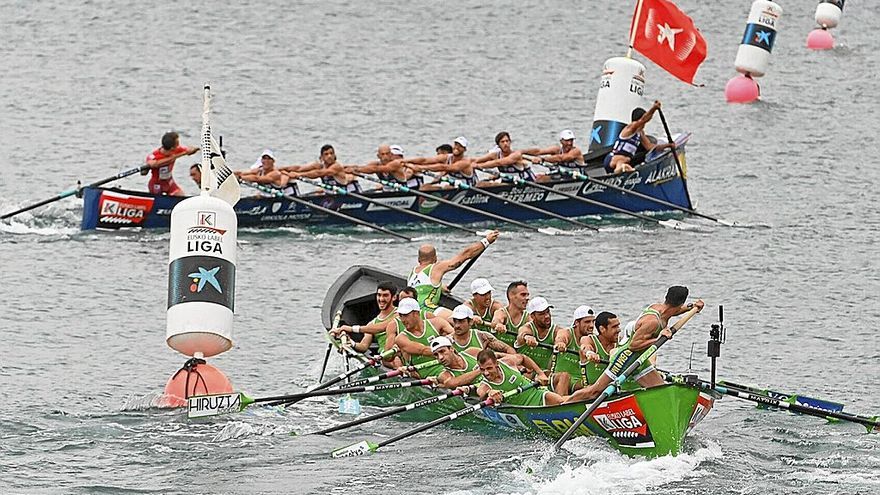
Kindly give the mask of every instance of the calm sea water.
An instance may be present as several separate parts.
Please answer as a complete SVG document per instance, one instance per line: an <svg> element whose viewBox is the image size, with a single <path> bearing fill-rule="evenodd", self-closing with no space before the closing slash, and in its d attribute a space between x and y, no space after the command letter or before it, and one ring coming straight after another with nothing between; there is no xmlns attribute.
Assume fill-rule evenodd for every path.
<svg viewBox="0 0 880 495"><path fill-rule="evenodd" d="M237 168L250 165L264 147L272 147L283 164L311 161L324 142L334 143L342 162L367 162L380 142L398 142L411 154L423 154L463 133L482 151L500 129L511 131L515 146L550 145L561 128L573 128L581 139L590 126L602 62L624 54L632 2L303 2L218 3L4 2L0 4L0 210L4 212L140 163L168 128L181 131L183 144L198 143L202 84L210 80L216 92L214 125ZM72 199L0 223L0 331L0 490L4 493L726 493L880 493L880 442L859 427L762 410L725 398L688 439L684 455L651 460L625 459L598 439L571 441L565 454L540 464L547 440L443 426L372 457L336 461L325 456L332 448L401 431L411 425L390 420L328 438L288 436L337 421L334 401L308 401L282 415L260 409L213 423L190 424L178 413L148 407L183 359L164 345L167 233L79 233L79 201ZM719 376L845 402L852 412L877 414L880 407L876 330L880 325L880 274L874 243L879 222L872 124L880 107L873 90L880 65L875 43L880 21L874 2L847 4L835 51L811 54L804 47L816 2L786 2L769 72L762 80L764 102L729 107L722 98L750 3L680 1L709 40L709 57L697 76L705 88L687 87L648 62L647 97L661 99L673 129L694 132L689 151L690 192L700 211L770 228L728 229L706 222L708 233L687 233L617 219L603 232L553 238L508 231L464 280L486 275L497 288L516 278L528 279L533 294L548 296L562 320L583 303L630 318L673 284L686 284L710 306L660 353L665 367L683 369L695 344L694 368L706 372L705 343L719 304L724 304L729 338L722 351ZM328 285L352 263L369 263L405 272L415 261L415 247L356 231L328 233L278 229L240 232L235 349L213 360L242 389L256 396L306 387L315 380L323 350L319 306ZM473 240L454 231L416 232L448 256ZM126 187L146 187L140 176L120 182ZM182 165L176 178L189 187Z"/></svg>

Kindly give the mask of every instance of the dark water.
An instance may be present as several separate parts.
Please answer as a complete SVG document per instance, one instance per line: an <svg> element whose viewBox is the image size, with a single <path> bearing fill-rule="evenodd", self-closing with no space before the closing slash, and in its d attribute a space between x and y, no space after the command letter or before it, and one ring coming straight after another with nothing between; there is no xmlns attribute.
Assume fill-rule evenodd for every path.
<svg viewBox="0 0 880 495"><path fill-rule="evenodd" d="M6 211L142 162L166 129L180 129L184 144L197 143L203 82L216 88L214 128L224 136L233 166L248 166L264 147L274 148L283 164L312 160L323 143L333 142L343 162L367 162L380 142L392 141L419 155L463 133L482 151L500 128L512 132L515 146L550 145L560 129L570 127L582 138L589 127L603 60L623 54L633 2L266 2L261 4L60 2L0 2L0 211ZM327 451L365 438L378 439L410 426L392 420L330 438L288 437L338 420L333 401L309 401L284 414L259 409L214 423L190 424L180 414L147 407L183 360L163 343L168 235L161 233L80 233L78 201L69 200L0 223L0 330L0 491L60 493L848 493L880 493L880 442L860 427L759 410L736 399L724 399L686 442L686 454L647 461L622 457L598 439L571 441L565 454L542 462L548 441L446 426L405 441L374 457L334 461ZM748 10L748 2L682 2L709 42L709 57L697 76L707 87L688 88L648 62L647 97L661 99L673 129L694 131L689 151L690 191L700 211L771 228L729 229L706 222L708 233L687 233L618 219L602 233L555 237L507 232L465 279L487 275L497 288L516 278L528 279L533 294L548 296L562 319L583 302L631 318L672 284L683 283L711 306L660 353L665 367L683 369L695 342L695 368L706 372L705 339L721 303L729 332L719 369L723 377L838 400L854 412L880 412L877 375L880 277L874 243L879 223L873 130L879 108L873 90L880 65L875 42L880 23L876 3L852 2L844 14L837 50L812 54L802 47L811 25L815 2L786 2L769 72L762 82L764 102L729 107L722 98ZM242 389L257 395L305 387L315 379L323 350L318 307L327 287L348 265L365 262L407 271L415 261L415 248L356 231L328 233L281 230L240 232L235 350L213 360ZM426 230L420 234L447 256L473 240L454 232ZM138 176L121 184L145 188ZM183 166L175 174L188 187Z"/></svg>

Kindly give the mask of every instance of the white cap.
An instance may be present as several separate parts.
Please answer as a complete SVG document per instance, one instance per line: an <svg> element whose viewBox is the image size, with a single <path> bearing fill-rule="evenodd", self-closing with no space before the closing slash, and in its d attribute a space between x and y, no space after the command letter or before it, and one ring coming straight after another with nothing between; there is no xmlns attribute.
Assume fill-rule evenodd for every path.
<svg viewBox="0 0 880 495"><path fill-rule="evenodd" d="M570 129L566 129L562 131L561 130L559 137L560 140L571 140L575 139L575 135L574 135L573 131L569 130Z"/></svg>
<svg viewBox="0 0 880 495"><path fill-rule="evenodd" d="M487 279L483 278L478 278L473 280L470 286L471 292L473 294L477 294L484 295L494 290Z"/></svg>
<svg viewBox="0 0 880 495"><path fill-rule="evenodd" d="M534 298L530 300L527 306L527 313L542 312L549 308L553 308L544 297L538 297Z"/></svg>
<svg viewBox="0 0 880 495"><path fill-rule="evenodd" d="M575 309L573 317L575 321L585 317L589 316L596 317L594 310L590 307L585 305L581 305Z"/></svg>
<svg viewBox="0 0 880 495"><path fill-rule="evenodd" d="M466 149L467 147L468 149L468 140L463 136L459 136L452 142L459 144Z"/></svg>
<svg viewBox="0 0 880 495"><path fill-rule="evenodd" d="M392 145L391 147L390 145L390 150L391 154L398 156L404 156L404 153L402 147L398 145Z"/></svg>
<svg viewBox="0 0 880 495"><path fill-rule="evenodd" d="M474 317L474 314L472 310L469 306L463 304L455 307L452 313L452 318L455 319L462 320L466 319L468 320Z"/></svg>
<svg viewBox="0 0 880 495"><path fill-rule="evenodd" d="M435 352L438 349L442 347L452 347L452 343L448 337L444 336L439 336L430 341L430 346L431 352Z"/></svg>
<svg viewBox="0 0 880 495"><path fill-rule="evenodd" d="M405 315L415 311L417 312L420 311L420 305L415 299L411 298L404 298L399 301L397 309L398 314Z"/></svg>
<svg viewBox="0 0 880 495"><path fill-rule="evenodd" d="M277 159L271 149L264 149L260 156L261 159L263 156L267 156L274 160Z"/></svg>

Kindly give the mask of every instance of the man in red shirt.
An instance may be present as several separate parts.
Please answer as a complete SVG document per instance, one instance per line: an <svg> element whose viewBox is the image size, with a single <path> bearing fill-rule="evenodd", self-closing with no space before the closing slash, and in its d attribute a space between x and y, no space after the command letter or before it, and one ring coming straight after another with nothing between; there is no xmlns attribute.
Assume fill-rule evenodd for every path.
<svg viewBox="0 0 880 495"><path fill-rule="evenodd" d="M149 183L149 191L155 195L163 194L177 196L184 196L184 191L173 181L172 172L176 159L186 155L191 155L199 151L198 147L187 147L179 145L179 135L175 132L168 132L162 136L162 147L155 149L147 156L146 163L150 168L151 176ZM141 174L146 176L146 170Z"/></svg>

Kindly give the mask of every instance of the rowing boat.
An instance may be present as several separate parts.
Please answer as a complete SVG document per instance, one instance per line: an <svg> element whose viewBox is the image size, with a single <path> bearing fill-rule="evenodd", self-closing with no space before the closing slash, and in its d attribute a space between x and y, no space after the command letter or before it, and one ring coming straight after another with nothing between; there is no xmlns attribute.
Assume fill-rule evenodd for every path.
<svg viewBox="0 0 880 495"><path fill-rule="evenodd" d="M649 389L627 390L612 396L600 405L575 435L605 437L614 448L627 455L653 457L680 453L684 438L710 411L718 394L676 384L669 384ZM357 265L349 268L329 288L322 305L322 323L328 330L332 328L335 315L340 312L342 324L367 324L378 312L375 295L377 283L389 280L401 287L406 283L402 276L374 267ZM559 438L585 409L590 404L575 403L555 406L537 406L533 407L502 405L496 408L483 408L475 417L491 425L530 432L550 438ZM420 388L407 388L364 397L365 402L382 406L398 405L422 399L434 394L428 390ZM465 402L455 397L438 408L435 404L418 415L403 419L423 420L435 418L465 406ZM441 300L442 306L451 308L462 302L448 293ZM382 367L365 370L370 376L385 371ZM354 354L353 359L366 360L366 356ZM338 348L339 342L331 339Z"/></svg>
<svg viewBox="0 0 880 495"><path fill-rule="evenodd" d="M672 212L672 208L645 198L626 194L615 188L627 189L684 208L693 209L686 185L686 173L682 176L670 152L664 152L645 161L632 172L616 175L605 175L600 163L601 154L588 163L587 174L614 187L553 175L553 180L542 184L563 193L572 194L633 212ZM169 229L171 210L185 197L159 196L144 192L102 187L86 187L82 189L83 203L82 230L135 228ZM379 225L401 225L421 221L412 216L387 208L382 205L396 206L455 223L477 223L486 221L486 217L474 212L405 192L383 191L368 191L363 194L379 203L369 203L347 195L315 194L302 196L307 202ZM502 197L505 201L470 190L446 189L430 193L450 201L520 221L540 221L550 218L537 211L513 207L509 202L522 202L569 218L614 214L609 209L531 186L503 183L486 189ZM234 206L240 227L275 227L287 225L308 227L344 224L345 220L283 198L267 197L245 197ZM684 165L685 147L689 134L677 138L679 156Z"/></svg>

